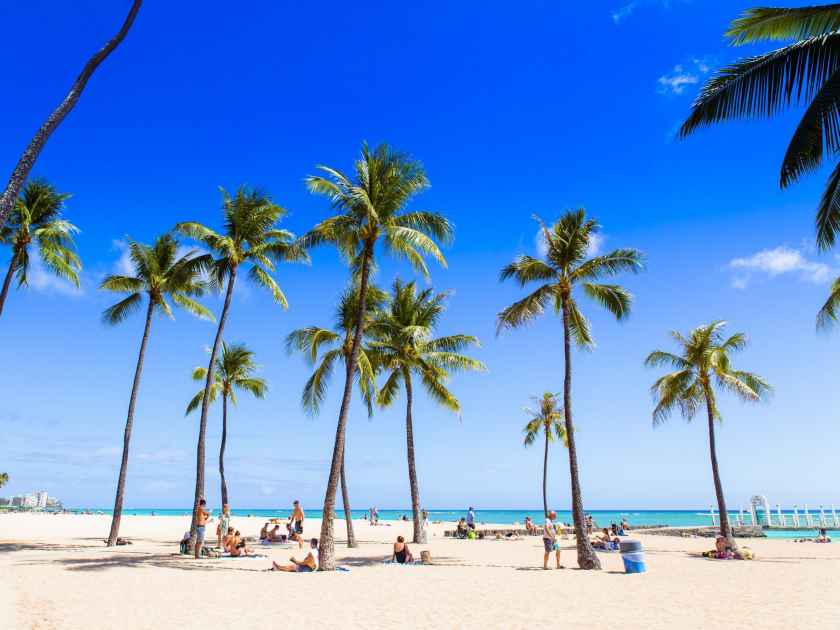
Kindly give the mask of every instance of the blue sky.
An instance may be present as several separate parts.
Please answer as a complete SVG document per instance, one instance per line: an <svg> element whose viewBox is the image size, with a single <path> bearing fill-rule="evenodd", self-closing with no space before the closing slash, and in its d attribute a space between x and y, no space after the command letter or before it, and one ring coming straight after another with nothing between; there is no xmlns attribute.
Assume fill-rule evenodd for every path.
<svg viewBox="0 0 840 630"><path fill-rule="evenodd" d="M778 166L797 117L726 125L675 143L673 136L700 85L715 67L759 49L731 50L721 37L727 23L751 3L621 0L574 6L545 2L404 5L261 2L194 6L148 3L125 43L94 77L77 108L51 140L34 171L73 195L65 213L82 231L77 243L86 268L79 293L35 270L31 289L11 294L1 323L0 466L11 474L8 494L44 488L73 506L112 504L127 401L142 325L139 315L118 328L103 328L98 317L112 298L95 290L103 275L121 268L125 235L147 242L184 219L219 225L219 186L257 185L290 211L284 225L300 234L330 212L324 200L307 193L302 179L321 163L349 169L362 141L390 143L423 161L433 185L414 205L444 212L458 227L447 270L433 269L433 287L453 292L441 331L476 334L489 373L459 376L451 382L464 407L459 419L418 396L415 433L422 502L429 507L531 507L540 505L541 452L521 447L528 396L562 387L561 328L554 317L496 338L494 314L523 294L516 286L498 283L498 270L519 253L536 251L534 212L551 221L567 208L583 206L604 225L602 249L631 245L647 253L648 271L622 280L637 296L631 320L619 325L587 303L599 347L575 358L575 416L585 501L588 508L703 507L714 501L704 423L677 419L654 431L648 389L658 373L641 366L647 351L669 345L667 332L722 318L753 341L738 363L765 376L777 389L769 403L750 407L723 397L718 456L730 505L744 504L754 492L784 504L839 502L832 463L840 446L834 366L840 334L815 333L815 315L840 267L840 259L814 250L813 212L827 172L819 172L784 193L777 188ZM242 400L233 413L227 467L233 501L240 507L286 507L294 497L315 508L322 500L335 426L339 381L319 418L306 418L298 403L308 367L282 350L285 334L301 325L328 325L347 272L333 250L315 251L312 267L286 266L276 275L292 306L285 313L254 287L238 286L226 338L252 346L272 391L265 401ZM0 47L13 97L0 101L0 173L10 173L20 150L72 81L87 54L110 36L128 4L87 1L70 4L42 1L3 4L0 21L9 26ZM137 410L126 501L129 507L189 506L194 482L196 419L182 413L196 389L189 372L204 361L214 328L179 312L175 322L155 319ZM402 405L368 419L357 404L349 423L347 464L353 506L403 507L409 504ZM563 510L569 504L566 454L556 448L551 458L550 501ZM219 412L212 412L208 438L208 497L217 505ZM378 281L413 277L406 265L385 262Z"/></svg>

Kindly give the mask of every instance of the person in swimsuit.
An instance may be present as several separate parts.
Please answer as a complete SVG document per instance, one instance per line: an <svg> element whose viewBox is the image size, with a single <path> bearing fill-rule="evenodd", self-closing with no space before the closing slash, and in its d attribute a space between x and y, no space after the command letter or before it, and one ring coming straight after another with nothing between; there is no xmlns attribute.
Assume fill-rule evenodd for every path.
<svg viewBox="0 0 840 630"><path fill-rule="evenodd" d="M299 561L292 557L290 558L291 564L287 565L280 565L273 561L271 570L275 571L290 572L313 572L318 568L314 554L318 547L318 539L313 537L310 541L310 551L303 561Z"/></svg>
<svg viewBox="0 0 840 630"><path fill-rule="evenodd" d="M227 531L223 539L222 546L223 550L229 552L231 551L231 547L235 544L235 532L233 527L228 527Z"/></svg>
<svg viewBox="0 0 840 630"><path fill-rule="evenodd" d="M557 515L555 511L550 511L546 519L543 532L544 552L544 570L548 570L548 562L552 551L555 552L557 570L564 567L560 564L561 558L561 551L556 539L556 527L553 522Z"/></svg>
<svg viewBox="0 0 840 630"><path fill-rule="evenodd" d="M200 556L200 551L205 539L206 524L211 520L210 514L206 509L206 500L201 498L196 513L196 542L194 551L194 555L197 560Z"/></svg>
<svg viewBox="0 0 840 630"><path fill-rule="evenodd" d="M222 540L230 526L230 520L231 518L229 505L225 504L219 518L219 522L217 528L217 547L222 547Z"/></svg>
<svg viewBox="0 0 840 630"><path fill-rule="evenodd" d="M413 557L407 545L403 536L398 536L393 548L392 561L402 564L411 563L413 562Z"/></svg>
<svg viewBox="0 0 840 630"><path fill-rule="evenodd" d="M232 557L240 557L252 554L254 552L249 548L248 548L244 540L242 540L240 532L237 530L234 535L229 551Z"/></svg>
<svg viewBox="0 0 840 630"><path fill-rule="evenodd" d="M294 528L294 532L299 535L303 535L303 524L305 516L303 511L298 500L293 501L293 512L291 516L291 520L293 524Z"/></svg>

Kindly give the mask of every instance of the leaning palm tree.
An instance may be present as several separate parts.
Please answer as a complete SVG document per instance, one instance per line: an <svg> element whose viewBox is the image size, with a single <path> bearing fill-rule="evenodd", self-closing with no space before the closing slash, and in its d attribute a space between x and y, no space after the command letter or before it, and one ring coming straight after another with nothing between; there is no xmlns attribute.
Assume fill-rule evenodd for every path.
<svg viewBox="0 0 840 630"><path fill-rule="evenodd" d="M352 339L359 303L359 294L357 286L344 291L340 298L335 318L335 325L333 330L312 326L296 330L289 334L286 340L286 352L300 351L312 366L316 364L320 350L326 349L313 373L304 386L301 401L303 408L312 415L317 415L325 395L329 379L337 362L346 362L351 355ZM375 392L375 375L365 352L362 348L358 354L356 370L359 390L368 410L368 417L373 415L373 396ZM352 548L357 546L354 532L345 472L345 463L342 459L340 480L347 532L347 545ZM379 310L387 299L386 294L374 286L369 286L365 304L367 315L364 326L366 330L372 316Z"/></svg>
<svg viewBox="0 0 840 630"><path fill-rule="evenodd" d="M257 369L254 359L254 353L243 344L236 344L229 346L223 340L221 356L216 359L216 370L210 392L210 403L214 402L220 392L222 396L222 432L219 456L219 470L221 481L221 497L222 505L230 505L224 469L224 456L227 438L228 399L235 407L237 403L236 390L247 391L256 398L263 399L268 388L264 379L252 376ZM203 388L191 400L186 410L186 416L200 406L204 396ZM206 381L207 368L196 367L192 375L195 381Z"/></svg>
<svg viewBox="0 0 840 630"><path fill-rule="evenodd" d="M744 334L738 333L726 338L721 334L726 322L716 321L710 324L697 327L686 337L674 330L670 333L680 346L679 354L662 351L655 351L649 354L645 362L648 367L669 366L676 370L658 379L650 389L657 403L653 413L653 424L657 426L667 420L673 410L678 409L687 421L693 419L700 407L705 404L707 414L710 456L720 521L720 534L734 547L718 465L715 436L715 420L722 420L718 409L714 386L733 393L744 401L753 402L758 401L770 391L770 386L758 375L732 368L730 355L743 349L747 342Z"/></svg>
<svg viewBox="0 0 840 630"><path fill-rule="evenodd" d="M191 529L191 548L195 545L196 525L196 511L204 493L205 437L211 390L215 381L215 367L225 325L229 314L234 287L240 269L247 269L249 279L259 286L270 291L275 302L284 308L288 307L286 297L272 276L276 262L309 262L308 253L295 241L292 233L276 226L286 211L274 204L266 194L243 186L232 196L222 189L222 208L224 220L224 233L219 233L197 222L184 222L176 225L175 230L198 241L213 252L214 258L209 266L210 280L216 288L225 290L225 297L208 365L202 402L197 446L196 481Z"/></svg>
<svg viewBox="0 0 840 630"><path fill-rule="evenodd" d="M8 244L11 248L11 260L0 293L0 315L3 310L13 275L16 275L18 287L27 286L33 245L37 245L37 254L48 270L59 277L68 280L78 288L81 263L75 251L73 235L80 230L62 217L64 202L70 195L57 192L55 188L44 180L35 180L28 183L22 192L7 223L0 230L0 244Z"/></svg>
<svg viewBox="0 0 840 630"><path fill-rule="evenodd" d="M559 402L559 394L546 392L541 396L535 396L531 398L537 405L537 409L525 409L530 419L524 429L525 436L524 443L526 447L534 444L542 431L544 437L544 445L543 480L542 489L543 493L544 515L548 518L547 483L549 444L556 438L568 446L564 421L563 409Z"/></svg>
<svg viewBox="0 0 840 630"><path fill-rule="evenodd" d="M426 211L405 211L406 204L418 193L428 187L429 182L421 165L383 144L372 150L364 143L361 157L355 164L355 179L335 169L324 166L319 167L323 174L306 178L311 192L327 196L338 213L317 225L301 239L309 247L332 243L350 264L353 276L358 281L360 302L351 345L350 360L345 362L345 380L324 504L319 550L319 567L323 570L335 570L333 523L335 499L344 453L346 424L358 355L362 340L363 325L370 275L375 269L376 245L381 244L391 253L406 260L427 278L428 272L423 256L430 255L445 267L445 260L434 240L446 243L452 240L453 228L442 215Z"/></svg>
<svg viewBox="0 0 840 630"><path fill-rule="evenodd" d="M193 299L205 293L206 285L200 278L209 261L207 256L196 256L194 251L179 257L177 253L178 243L169 234L158 238L153 247L129 240L128 251L134 271L133 275L111 275L105 278L100 286L101 290L129 294L103 312L103 322L109 325L118 325L142 305L144 293L147 299L145 324L131 390L124 434L123 450L111 527L107 544L112 547L117 542L122 510L130 442L136 402L153 315L158 311L172 318L172 311L167 297L177 306L196 316L210 320L214 319L210 311Z"/></svg>
<svg viewBox="0 0 840 630"><path fill-rule="evenodd" d="M533 320L549 306L562 316L564 343L564 363L565 367L563 401L570 470L572 513L577 543L578 564L583 569L600 569L600 564L586 533L584 510L580 487L578 463L572 416L571 385L572 376L571 357L571 346L573 342L581 348L588 349L594 346L589 322L579 309L574 289L579 287L585 295L610 312L619 321L629 316L632 295L619 285L595 282L606 276L612 276L624 271L635 273L642 269L642 255L635 249L618 249L603 255L589 256L593 238L600 226L593 220L587 218L583 209L567 212L550 229L537 219L545 248L544 261L524 254L502 270L501 281L512 278L522 286L537 282L541 285L526 297L503 310L497 317L497 333L506 328L516 328Z"/></svg>
<svg viewBox="0 0 840 630"><path fill-rule="evenodd" d="M732 23L726 35L734 46L766 41L786 41L790 43L773 51L740 60L719 70L703 87L679 133L681 137L686 137L700 128L728 120L772 116L791 106L805 105L806 109L790 141L781 165L780 184L783 189L837 154L840 149L840 4L794 8L753 8ZM840 228L840 162L829 176L816 216L817 240L821 249L833 246Z"/></svg>
<svg viewBox="0 0 840 630"><path fill-rule="evenodd" d="M375 371L388 371L388 376L377 396L377 403L384 408L393 404L402 386L406 390L406 435L408 470L413 516L413 539L415 543L426 543L426 533L421 520L419 486L416 473L413 420L413 374L419 380L430 397L440 405L455 412L460 412L460 403L445 385L451 372L470 370L485 371L484 364L460 353L467 347L480 345L475 337L459 334L434 338L433 334L443 312L446 293L435 294L431 288L418 292L414 282L404 284L398 279L393 285L389 307L379 315L371 327L370 333L373 338L369 345L368 354Z"/></svg>

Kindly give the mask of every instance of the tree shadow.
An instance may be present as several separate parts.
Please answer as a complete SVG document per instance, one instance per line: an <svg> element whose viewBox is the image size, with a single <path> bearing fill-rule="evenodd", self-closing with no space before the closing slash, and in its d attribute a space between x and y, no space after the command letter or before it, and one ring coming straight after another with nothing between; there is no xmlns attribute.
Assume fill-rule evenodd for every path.
<svg viewBox="0 0 840 630"><path fill-rule="evenodd" d="M41 542L22 542L18 543L0 543L0 554L23 551L66 551L89 550L96 548L89 545L61 544Z"/></svg>
<svg viewBox="0 0 840 630"><path fill-rule="evenodd" d="M189 556L176 553L134 553L92 558L70 558L35 560L20 563L25 566L60 566L69 571L102 571L118 568L151 567L165 568L189 571L226 571L233 570L255 572L266 570L270 565L270 558L266 557L226 558L212 559L204 558L197 560ZM257 563L256 560L263 560L264 564ZM242 563L239 567L236 563Z"/></svg>

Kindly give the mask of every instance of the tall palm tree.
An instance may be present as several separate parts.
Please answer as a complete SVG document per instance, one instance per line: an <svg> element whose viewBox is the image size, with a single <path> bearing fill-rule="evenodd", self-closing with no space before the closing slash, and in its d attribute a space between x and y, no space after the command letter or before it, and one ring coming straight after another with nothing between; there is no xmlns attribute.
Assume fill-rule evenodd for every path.
<svg viewBox="0 0 840 630"><path fill-rule="evenodd" d="M3 472L5 473L0 473L0 489L8 483L9 476L8 473Z"/></svg>
<svg viewBox="0 0 840 630"><path fill-rule="evenodd" d="M537 219L546 252L543 260L526 255L521 255L501 271L501 281L512 278L522 286L539 281L540 286L526 297L503 310L497 317L497 333L506 328L515 328L527 323L543 313L547 306L552 306L555 312L562 315L564 341L564 362L565 368L563 398L571 482L572 513L577 543L578 565L583 569L600 569L600 563L586 535L584 510L580 487L578 463L572 415L571 384L572 380L571 347L573 342L581 348L588 349L594 346L589 322L579 309L574 289L579 287L585 295L607 310L619 321L629 316L632 295L619 285L595 282L603 277L612 276L624 271L635 273L642 269L642 255L635 249L618 249L603 255L590 256L594 236L601 228L594 220L587 218L583 209L567 212L550 229Z"/></svg>
<svg viewBox="0 0 840 630"><path fill-rule="evenodd" d="M755 374L734 369L731 363L731 355L743 349L747 343L745 335L739 332L725 339L722 332L726 322L717 321L697 327L686 337L674 330L670 333L680 346L680 354L663 351L655 351L649 354L645 362L648 367L667 366L673 367L674 371L658 379L650 389L657 402L653 415L653 422L656 427L667 419L676 407L688 422L693 418L701 406L705 404L707 414L710 456L720 520L720 533L734 546L717 460L714 424L722 419L718 410L714 386L733 393L744 401L753 402L758 401L770 391L770 387L765 380Z"/></svg>
<svg viewBox="0 0 840 630"><path fill-rule="evenodd" d="M176 225L175 230L198 241L213 252L214 258L209 266L211 282L220 290L224 288L225 296L209 360L202 403L197 446L196 482L191 530L191 547L195 546L196 526L196 511L204 492L205 435L211 390L215 381L215 367L225 325L229 314L234 287L240 268L247 269L249 279L259 286L270 291L275 302L285 309L288 305L285 296L271 274L278 262L309 262L308 253L295 241L292 233L277 226L285 211L271 201L270 197L263 193L243 186L232 196L222 189L222 208L225 232L219 233L197 222L184 222Z"/></svg>
<svg viewBox="0 0 840 630"><path fill-rule="evenodd" d="M243 344L236 344L229 346L223 340L221 356L216 359L216 369L213 383L210 390L210 403L214 402L220 392L222 396L222 432L219 456L219 470L221 481L221 495L222 505L230 505L224 470L224 456L227 438L228 399L235 407L237 403L236 390L247 391L260 400L264 397L268 387L264 379L252 376L258 367L254 360L254 353ZM203 400L204 394L203 388L193 398L187 406L186 415L197 409ZM195 381L206 381L207 368L196 367L192 375Z"/></svg>
<svg viewBox="0 0 840 630"><path fill-rule="evenodd" d="M63 100L53 111L38 130L19 159L11 175L6 188L0 198L0 226L4 225L7 219L13 210L14 202L19 193L42 149L53 132L76 105L88 81L99 66L117 47L124 39L132 25L143 0L134 0L120 29L114 37L106 43L103 47L90 57Z"/></svg>
<svg viewBox="0 0 840 630"><path fill-rule="evenodd" d="M130 444L135 408L152 319L155 312L160 312L172 318L172 311L167 299L171 299L174 304L192 314L213 321L214 317L209 310L193 299L205 293L206 285L200 278L209 261L207 256L196 256L193 251L179 257L177 253L178 243L169 235L159 236L153 247L129 240L128 249L134 273L130 276L120 275L110 275L103 280L99 289L128 295L104 311L103 322L109 325L118 325L142 305L144 293L147 299L145 324L131 390L124 434L123 450L111 527L107 544L113 547L118 537L122 510Z"/></svg>
<svg viewBox="0 0 840 630"><path fill-rule="evenodd" d="M423 256L430 255L445 267L445 260L434 239L447 244L453 237L453 228L441 214L425 211L405 211L406 204L418 193L428 187L429 183L422 166L417 162L383 144L372 150L364 143L360 158L355 164L355 179L334 168L320 166L323 175L309 176L306 181L311 192L327 196L338 213L317 225L301 239L309 247L332 243L350 264L353 276L359 283L360 304L353 333L350 360L345 362L345 380L324 504L319 550L319 566L321 570L335 570L333 524L335 497L344 455L346 424L356 364L361 343L370 275L375 268L376 245L381 243L387 251L406 260L425 277L429 274Z"/></svg>
<svg viewBox="0 0 840 630"><path fill-rule="evenodd" d="M305 385L301 401L303 408L312 415L317 415L325 395L328 382L337 361L346 362L351 355L353 333L359 305L358 287L351 287L344 291L340 298L335 318L335 324L332 330L313 326L296 330L289 334L286 340L287 352L300 351L312 366L316 364L320 350L328 348ZM375 375L363 348L359 350L357 361L358 388L368 410L368 417L372 416L375 390ZM344 459L342 460L340 479L347 531L348 547L357 547L353 528L352 515L347 488ZM379 310L387 299L386 294L374 286L369 286L365 305L367 313L365 324L366 329L372 316Z"/></svg>
<svg viewBox="0 0 840 630"><path fill-rule="evenodd" d="M524 443L526 447L534 444L542 431L544 436L543 491L544 514L547 519L549 511L547 497L547 483L549 444L556 438L568 446L564 421L564 416L562 406L559 401L559 394L546 392L541 396L535 396L531 398L537 405L537 409L524 409L530 418L524 429L525 436Z"/></svg>
<svg viewBox="0 0 840 630"><path fill-rule="evenodd" d="M806 109L790 141L781 166L780 185L784 188L820 166L824 160L836 155L840 149L840 4L795 8L751 8L732 23L726 34L732 44L737 46L766 41L789 41L786 45L770 52L742 59L721 69L704 85L679 133L682 138L702 127L733 119L773 116L790 106L805 105ZM829 176L816 216L817 240L820 248L829 248L834 244L840 225L840 162Z"/></svg>
<svg viewBox="0 0 840 630"><path fill-rule="evenodd" d="M7 223L0 228L0 244L9 244L13 254L0 293L0 315L3 310L13 275L17 276L18 287L27 286L31 260L30 256L33 244L37 245L37 254L50 272L71 282L78 288L81 263L75 251L73 235L80 230L62 217L64 202L71 195L57 192L55 188L44 180L35 180L28 183L21 194Z"/></svg>
<svg viewBox="0 0 840 630"><path fill-rule="evenodd" d="M444 407L460 413L460 403L445 385L451 372L469 370L485 371L485 364L459 353L468 347L480 345L475 337L459 334L434 338L433 334L443 312L446 293L435 294L431 288L418 292L414 282L404 284L398 279L393 285L389 307L379 315L369 332L374 339L370 342L368 353L375 370L390 372L377 397L377 403L384 408L395 401L401 386L406 388L406 434L408 469L413 517L413 540L417 543L426 543L426 535L421 519L419 488L416 471L412 413L413 403L413 373L418 378L431 398Z"/></svg>

